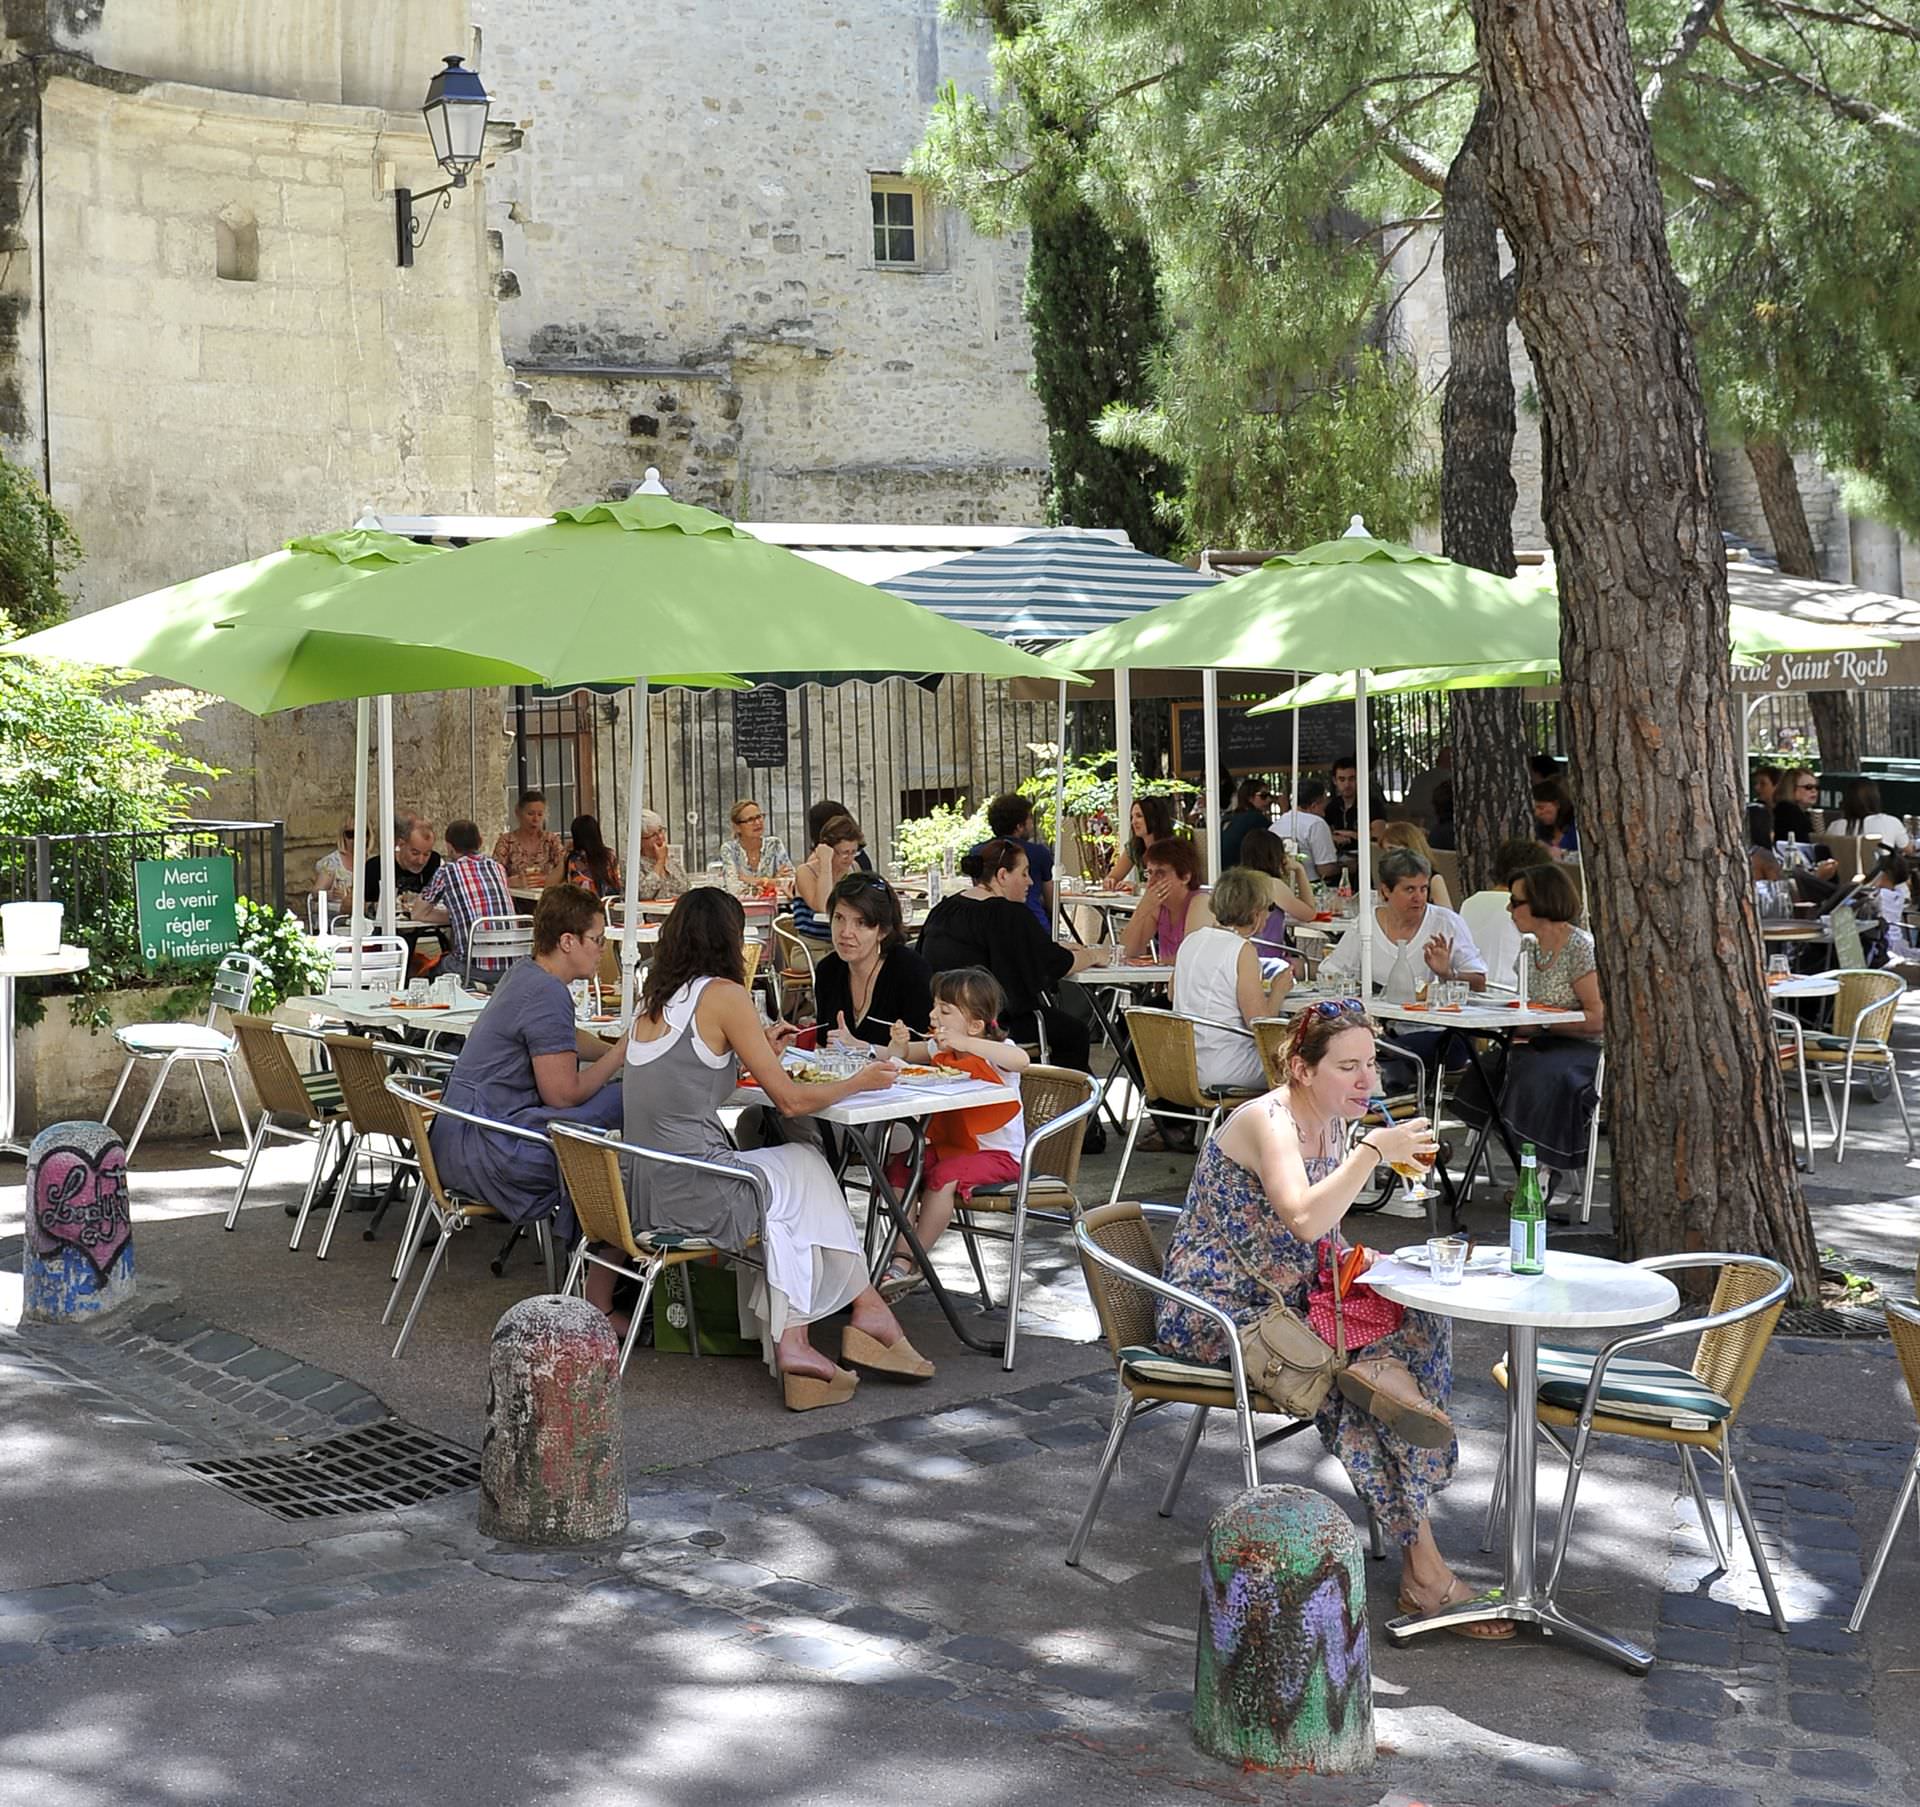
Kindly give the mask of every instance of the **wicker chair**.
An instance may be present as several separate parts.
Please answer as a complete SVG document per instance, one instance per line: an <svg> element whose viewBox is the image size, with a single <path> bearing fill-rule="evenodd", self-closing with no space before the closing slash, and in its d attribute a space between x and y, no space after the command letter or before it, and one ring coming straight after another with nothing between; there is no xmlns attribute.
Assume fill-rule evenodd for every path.
<svg viewBox="0 0 1920 1807"><path fill-rule="evenodd" d="M236 1109L236 1126L244 1132L246 1116L233 1071L234 1037L216 1028L218 1012L241 1013L248 1011L254 986L267 970L258 959L237 951L224 956L213 974L210 1001L203 1023L150 1023L126 1025L114 1031L114 1040L128 1056L102 1120L108 1125L137 1063L159 1062L159 1069L125 1150L129 1162L132 1158L167 1081L177 1063L191 1064L216 1141L222 1137L205 1074L207 1064L221 1067Z"/></svg>
<svg viewBox="0 0 1920 1807"><path fill-rule="evenodd" d="M1849 1621L1848 1631L1858 1633L1909 1505L1913 1501L1920 1476L1920 1445L1916 1445L1877 1552ZM1911 1400L1920 1408L1920 1303L1889 1301L1886 1308L1888 1327L1903 1370Z"/></svg>
<svg viewBox="0 0 1920 1807"><path fill-rule="evenodd" d="M377 1157L390 1163L389 1192L363 1234L363 1240L376 1241L380 1222L410 1174L418 1191L419 1161L412 1148L412 1125L401 1104L385 1085L392 1062L451 1064L405 1044L377 1042L361 1037L330 1034L321 1038L340 1089L348 1121L347 1149L317 1252L318 1259L325 1260L349 1191L356 1160L361 1153L374 1158L373 1139L380 1138L388 1148ZM409 1212L409 1234L417 1233L418 1205Z"/></svg>
<svg viewBox="0 0 1920 1807"><path fill-rule="evenodd" d="M1725 1569L1737 1514L1775 1625L1783 1634L1787 1627L1734 1459L1734 1425L1792 1286L1791 1275L1783 1265L1758 1255L1705 1253L1650 1258L1639 1265L1662 1272L1719 1268L1709 1314L1615 1337L1596 1351L1540 1345L1537 1423L1571 1465L1545 1590L1550 1598L1560 1578L1592 1432L1677 1445L1682 1470L1715 1560ZM1699 1336L1693 1363L1687 1368L1638 1359L1634 1352L1657 1341ZM1712 1455L1722 1468L1724 1533L1715 1525L1695 1464L1698 1451ZM1504 1460L1497 1472L1481 1547L1489 1550L1504 1503ZM1492 1370L1501 1387L1508 1385L1504 1359Z"/></svg>
<svg viewBox="0 0 1920 1807"><path fill-rule="evenodd" d="M234 1230L262 1148L269 1136L315 1144L315 1159L298 1215L291 1246L296 1248L336 1137L346 1133L346 1112L338 1080L331 1072L302 1073L294 1062L283 1031L267 1018L241 1014L232 1018L237 1047L261 1108L249 1139L245 1160L223 1228ZM292 1119L294 1126L275 1120Z"/></svg>
<svg viewBox="0 0 1920 1807"><path fill-rule="evenodd" d="M1022 1073L1020 1085L1026 1142L1016 1180L974 1188L969 1203L955 1212L955 1228L964 1236L984 1307L991 1306L990 1293L976 1244L980 1236L1010 1241L1010 1276L1003 1368L1010 1372L1014 1364L1027 1225L1032 1221L1064 1226L1072 1224L1080 1206L1074 1191L1087 1125L1099 1103L1097 1085L1089 1074L1070 1069L1033 1064ZM987 1214L1012 1217L1009 1229L982 1227L976 1219Z"/></svg>
<svg viewBox="0 0 1920 1807"><path fill-rule="evenodd" d="M767 1179L749 1165L738 1168L643 1148L589 1127L562 1123L549 1126L561 1176L582 1228L561 1292L570 1295L578 1285L584 1294L584 1273L588 1264L641 1281L641 1293L620 1352L620 1372L623 1376L661 1274L722 1252L735 1262L751 1258L702 1236L666 1230L633 1231L622 1169L623 1159L706 1172L728 1180L745 1179L754 1186L763 1224L768 1197ZM692 1288L682 1274L682 1298L687 1311L690 1350L697 1357L701 1354ZM596 1250L595 1244L613 1248L622 1259L615 1259Z"/></svg>
<svg viewBox="0 0 1920 1807"><path fill-rule="evenodd" d="M1783 1073L1799 1076L1803 1089L1807 1072L1819 1080L1835 1140L1836 1165L1842 1163L1855 1073L1880 1073L1886 1076L1905 1131L1909 1160L1915 1153L1914 1132L1889 1039L1895 1013L1907 987L1898 974L1879 969L1849 968L1838 971L1839 990L1835 1000L1831 1034L1804 1033L1795 1019L1777 1018L1780 1028L1793 1023L1793 1033L1779 1042ZM1835 1116L1833 1082L1839 1082L1839 1110ZM1809 1159L1811 1155L1811 1130L1808 1124Z"/></svg>
<svg viewBox="0 0 1920 1807"><path fill-rule="evenodd" d="M416 1200L437 1231L432 1253L391 1354L397 1360L410 1337L425 1298L455 1236L478 1222L506 1221L504 1213L484 1201L450 1191L441 1178L429 1139L433 1117L443 1114L546 1146L547 1138L532 1131L459 1111L426 1094L426 1087L438 1083L409 1076L389 1076L385 1085L399 1103L421 1175ZM412 1217L403 1253L381 1324L390 1324L420 1243ZM533 1223L545 1260L549 1290L554 1284L554 1259L550 1222L540 1218Z"/></svg>
<svg viewBox="0 0 1920 1807"><path fill-rule="evenodd" d="M1198 1078L1194 1031L1198 1020L1170 1010L1151 1008L1129 1008L1125 1013L1128 1032L1142 1077L1143 1100L1130 1126L1108 1203L1118 1202L1141 1130L1148 1117L1193 1122L1209 1136L1231 1106L1261 1095L1263 1088L1202 1086ZM1150 1111L1144 1101L1154 1100Z"/></svg>
<svg viewBox="0 0 1920 1807"><path fill-rule="evenodd" d="M1175 1402L1195 1407L1178 1459L1158 1508L1163 1518L1172 1512L1211 1410L1233 1412L1245 1485L1259 1486L1258 1447L1305 1430L1313 1420L1299 1418L1265 1439L1256 1438L1252 1414L1278 1409L1248 1388L1233 1322L1217 1306L1164 1280L1160 1255L1149 1230L1149 1219L1176 1220L1178 1208L1117 1201L1087 1211L1073 1227L1081 1265L1116 1370L1117 1384L1111 1430L1065 1560L1077 1567L1135 1416ZM1154 1346L1156 1297L1172 1299L1207 1316L1222 1328L1229 1360L1223 1368L1164 1355Z"/></svg>

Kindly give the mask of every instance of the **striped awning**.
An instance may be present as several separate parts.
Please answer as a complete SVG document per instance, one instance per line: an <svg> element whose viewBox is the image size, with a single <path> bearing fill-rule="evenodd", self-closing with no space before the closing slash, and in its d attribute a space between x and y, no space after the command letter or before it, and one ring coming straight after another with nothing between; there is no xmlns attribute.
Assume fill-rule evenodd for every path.
<svg viewBox="0 0 1920 1807"><path fill-rule="evenodd" d="M890 578L877 586L994 637L1021 642L1059 642L1128 618L1209 586L1216 579L1119 543L1105 532L1054 528Z"/></svg>

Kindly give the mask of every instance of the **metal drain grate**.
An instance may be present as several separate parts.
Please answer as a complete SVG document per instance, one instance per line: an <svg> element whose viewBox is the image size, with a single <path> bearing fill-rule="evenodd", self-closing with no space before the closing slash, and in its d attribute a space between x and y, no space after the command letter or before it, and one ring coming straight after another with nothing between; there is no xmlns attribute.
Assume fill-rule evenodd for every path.
<svg viewBox="0 0 1920 1807"><path fill-rule="evenodd" d="M319 1519L412 1506L479 1483L479 1460L472 1451L394 1420L385 1420L326 1439L282 1450L234 1458L190 1460L180 1464L189 1472L285 1521Z"/></svg>
<svg viewBox="0 0 1920 1807"><path fill-rule="evenodd" d="M1862 1339L1885 1338L1888 1334L1885 1316L1880 1311L1849 1308L1818 1307L1814 1308L1790 1308L1783 1311L1777 1325L1779 1335L1834 1339Z"/></svg>

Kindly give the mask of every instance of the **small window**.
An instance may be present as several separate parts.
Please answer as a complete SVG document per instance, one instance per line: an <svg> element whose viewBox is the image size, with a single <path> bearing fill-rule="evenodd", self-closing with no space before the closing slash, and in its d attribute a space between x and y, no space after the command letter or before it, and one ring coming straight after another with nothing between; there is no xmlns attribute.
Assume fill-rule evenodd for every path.
<svg viewBox="0 0 1920 1807"><path fill-rule="evenodd" d="M876 177L872 180L871 207L874 263L876 267L919 268L923 263L926 220L921 192L901 180Z"/></svg>
<svg viewBox="0 0 1920 1807"><path fill-rule="evenodd" d="M229 204L216 218L216 274L222 281L253 282L258 279L259 255L257 225L253 215L242 207Z"/></svg>

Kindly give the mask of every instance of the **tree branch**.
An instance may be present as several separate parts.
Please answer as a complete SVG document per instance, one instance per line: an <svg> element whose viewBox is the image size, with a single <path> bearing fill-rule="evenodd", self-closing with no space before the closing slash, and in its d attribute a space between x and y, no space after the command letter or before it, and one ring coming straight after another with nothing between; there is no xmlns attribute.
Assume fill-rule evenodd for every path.
<svg viewBox="0 0 1920 1807"><path fill-rule="evenodd" d="M1447 166L1421 145L1400 130L1374 104L1368 103L1363 110L1368 123L1375 128L1380 145L1390 160L1412 179L1437 192L1444 192Z"/></svg>
<svg viewBox="0 0 1920 1807"><path fill-rule="evenodd" d="M1667 47L1652 63L1650 75L1642 94L1641 105L1643 115L1651 119L1664 87L1667 74L1673 69L1682 65L1692 56L1707 28L1719 12L1721 0L1692 0Z"/></svg>
<svg viewBox="0 0 1920 1807"><path fill-rule="evenodd" d="M1837 115L1911 140L1920 138L1920 130L1905 119L1859 97L1840 92L1796 70L1746 48L1735 39L1722 21L1713 32L1716 40L1724 44L1741 66L1750 72L1793 87L1821 101Z"/></svg>

